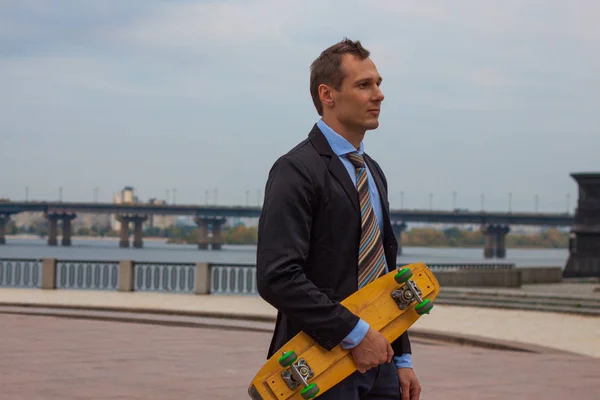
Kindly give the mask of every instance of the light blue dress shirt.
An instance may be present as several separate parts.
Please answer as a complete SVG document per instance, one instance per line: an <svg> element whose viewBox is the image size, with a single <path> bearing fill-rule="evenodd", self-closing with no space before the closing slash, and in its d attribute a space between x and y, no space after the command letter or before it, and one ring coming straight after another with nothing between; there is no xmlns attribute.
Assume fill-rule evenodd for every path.
<svg viewBox="0 0 600 400"><path fill-rule="evenodd" d="M360 155L364 154L364 144L361 142L358 150L348 141L329 127L322 119L318 120L317 125L326 138L333 151L338 157L347 170L352 182L356 187L356 173L355 168L346 156L349 153L357 151ZM381 202L380 196L373 178L367 166L365 165L367 172L368 182L372 205L383 237L383 220ZM361 319L357 325L342 342L342 347L348 349L357 346L367 333L370 327L367 322ZM412 368L412 361L411 354L407 353L400 356L395 356L394 359L397 368Z"/></svg>

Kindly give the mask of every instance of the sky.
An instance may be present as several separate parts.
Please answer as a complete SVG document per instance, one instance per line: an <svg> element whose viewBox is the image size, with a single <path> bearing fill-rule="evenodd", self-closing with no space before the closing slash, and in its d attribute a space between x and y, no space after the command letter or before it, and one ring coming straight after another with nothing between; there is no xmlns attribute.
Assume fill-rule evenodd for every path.
<svg viewBox="0 0 600 400"><path fill-rule="evenodd" d="M577 186L570 173L600 171L600 3L593 0L545 0L482 2L477 0L429 1L298 1L252 0L218 1L23 0L0 2L0 198L46 200L81 201L112 201L112 194L130 185L141 199L158 198L181 204L206 204L234 205L259 205L268 173L275 160L305 138L318 118L308 87L310 64L324 49L346 37L364 43L383 78L384 99L378 129L366 132L365 151L378 161L387 175L391 208L423 208L450 209L454 206L474 210L484 209L498 211L512 211L534 211L536 205L542 212L572 212L577 202Z"/></svg>

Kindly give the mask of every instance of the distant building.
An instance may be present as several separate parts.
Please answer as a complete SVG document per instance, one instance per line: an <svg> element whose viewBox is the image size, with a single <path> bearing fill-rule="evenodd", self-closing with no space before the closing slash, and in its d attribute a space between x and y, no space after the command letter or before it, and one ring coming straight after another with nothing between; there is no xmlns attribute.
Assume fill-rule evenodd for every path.
<svg viewBox="0 0 600 400"><path fill-rule="evenodd" d="M15 224L16 227L21 228L28 228L33 225L43 223L45 222L45 218L43 212L22 212L17 214L11 215L11 219Z"/></svg>
<svg viewBox="0 0 600 400"><path fill-rule="evenodd" d="M126 186L123 190L114 194L113 197L113 204L135 204L140 203L139 199L134 193L134 188L130 186ZM114 230L119 231L121 227L121 223L117 220L115 215L113 213L111 216L111 228Z"/></svg>
<svg viewBox="0 0 600 400"><path fill-rule="evenodd" d="M165 229L171 226L175 226L177 217L173 215L149 215L146 224L147 228L154 228ZM149 199L149 204L158 205L166 205L166 200L161 200L154 198Z"/></svg>
<svg viewBox="0 0 600 400"><path fill-rule="evenodd" d="M77 218L73 220L72 224L74 232L76 232L81 228L86 228L90 229L93 227L103 230L111 228L111 214L87 213L78 213Z"/></svg>

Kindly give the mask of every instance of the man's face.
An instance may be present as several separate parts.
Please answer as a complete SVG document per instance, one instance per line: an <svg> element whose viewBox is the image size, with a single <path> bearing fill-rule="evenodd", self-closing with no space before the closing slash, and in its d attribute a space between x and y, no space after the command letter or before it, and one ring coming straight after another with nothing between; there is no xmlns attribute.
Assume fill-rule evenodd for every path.
<svg viewBox="0 0 600 400"><path fill-rule="evenodd" d="M354 56L347 54L342 57L342 63L341 67L345 75L342 85L339 91L333 91L334 101L333 107L329 109L337 120L345 127L354 131L364 131L378 128L379 122L378 120L381 104L384 98L383 94L379 87L382 80L377 70L375 65L370 58L362 60Z"/></svg>

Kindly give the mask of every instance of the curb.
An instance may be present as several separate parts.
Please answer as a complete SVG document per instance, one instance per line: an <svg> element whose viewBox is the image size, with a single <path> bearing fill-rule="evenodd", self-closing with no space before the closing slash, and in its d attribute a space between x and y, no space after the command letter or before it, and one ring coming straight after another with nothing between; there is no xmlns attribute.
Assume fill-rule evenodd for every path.
<svg viewBox="0 0 600 400"><path fill-rule="evenodd" d="M219 311L199 311L171 309L146 308L119 306L76 305L56 304L32 303L8 302L0 302L0 310L5 307L39 308L48 309L74 310L81 311L90 311L113 312L139 314L169 315L172 316L197 317L215 318L231 320L262 322L276 322L276 317L263 314L235 313L231 313Z"/></svg>
<svg viewBox="0 0 600 400"><path fill-rule="evenodd" d="M600 316L600 308L596 309L592 308L579 308L571 306L555 306L557 305L546 306L535 304L528 304L525 302L515 302L511 303L504 301L500 298L496 299L488 299L461 297L448 297L439 295L436 300L437 304L444 305L485 308L492 308L510 310L532 311L550 313L576 315L586 317L596 317Z"/></svg>
<svg viewBox="0 0 600 400"><path fill-rule="evenodd" d="M83 306L71 305L54 305L23 303L0 303L0 314L39 316L126 323L132 323L178 327L200 328L272 333L276 318L262 314L251 314L247 315L207 311L192 311L165 309L145 309L122 307ZM567 354L574 355L575 353L548 347L518 342L500 340L471 335L458 334L417 328L409 329L410 337L432 340L464 346L476 347L492 350L547 354ZM189 320L189 318L196 318L213 319L213 322L207 321ZM238 324L242 322L251 322L257 324L265 324L262 326L258 325Z"/></svg>
<svg viewBox="0 0 600 400"><path fill-rule="evenodd" d="M508 351L541 354L563 354L581 356L581 354L549 347L520 342L499 340L480 336L461 334L455 334L446 332L427 330L416 328L409 331L411 336L427 339L437 340L454 344L482 348L491 350Z"/></svg>
<svg viewBox="0 0 600 400"><path fill-rule="evenodd" d="M35 307L29 307L25 310L5 310L10 307L0 306L0 314L6 314L32 316L41 316L73 319L111 322L145 324L159 326L198 328L260 332L271 332L274 330L266 327L242 325L241 322L249 322L237 318L238 325L213 322L206 322L177 319L168 319L168 317L201 318L205 318L202 316L184 316L173 314L155 314L148 312L142 313L114 310L109 311L93 309L68 309L76 312L72 313L57 311L40 311ZM112 313L112 315L95 314L94 312L105 312ZM225 318L204 317L207 318L213 318L217 320L230 320ZM42 307L46 310L51 310L55 307ZM148 317L142 317L136 316L137 314L148 315ZM117 314L131 314L128 316L115 315Z"/></svg>

